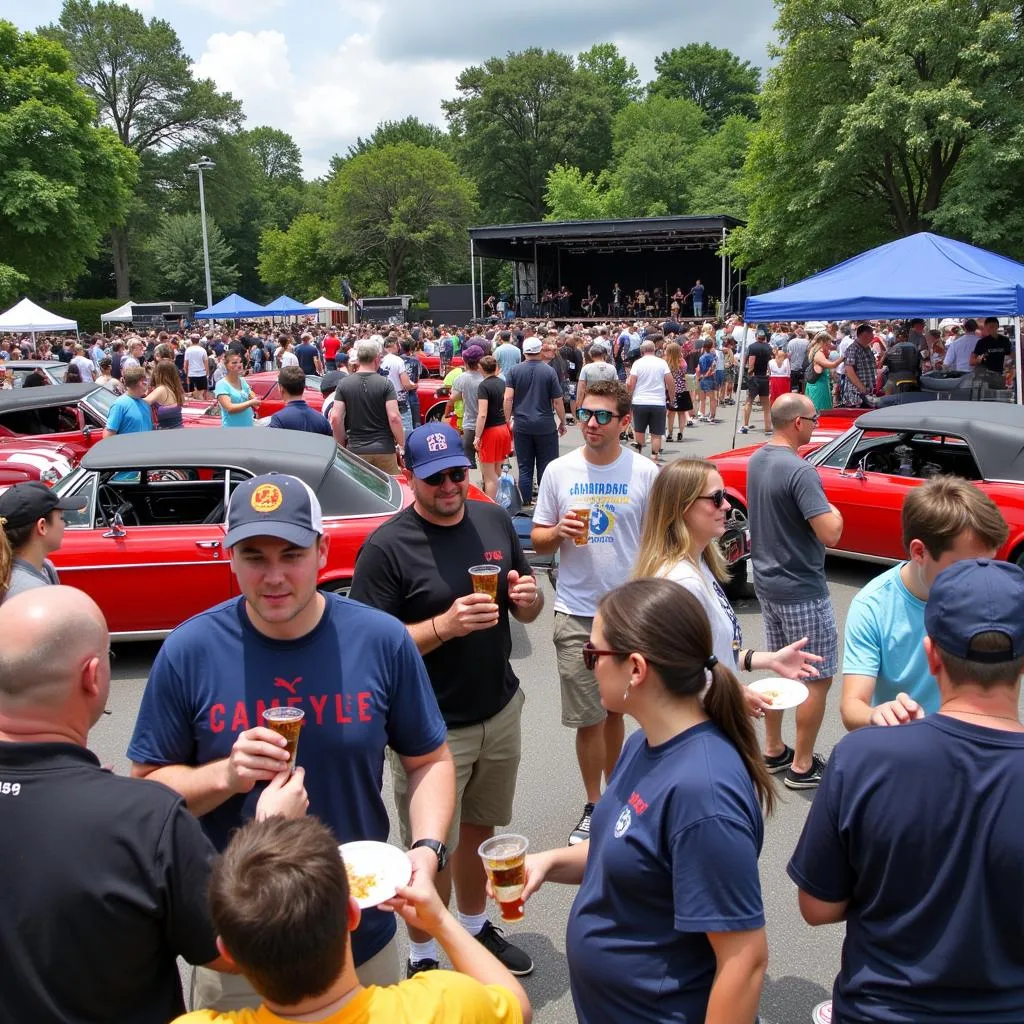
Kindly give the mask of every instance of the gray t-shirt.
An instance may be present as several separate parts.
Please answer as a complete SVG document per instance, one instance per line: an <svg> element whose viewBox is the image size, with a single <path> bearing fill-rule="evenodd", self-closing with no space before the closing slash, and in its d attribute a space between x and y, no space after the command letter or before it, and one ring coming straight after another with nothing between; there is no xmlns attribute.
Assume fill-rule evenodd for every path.
<svg viewBox="0 0 1024 1024"><path fill-rule="evenodd" d="M807 520L830 511L830 506L816 470L786 445L765 444L748 461L747 492L754 586L759 599L787 603L800 603L827 597L829 593L824 570L824 546L814 533Z"/></svg>
<svg viewBox="0 0 1024 1024"><path fill-rule="evenodd" d="M375 372L362 371L345 377L338 383L334 399L345 404L345 427L349 450L357 454L392 454L395 449L395 439L388 419L386 403L397 399L395 389L388 378Z"/></svg>
<svg viewBox="0 0 1024 1024"><path fill-rule="evenodd" d="M4 600L22 592L47 585L58 585L59 581L55 567L50 560L44 559L42 571L38 570L29 562L16 556L13 560L9 587L3 596Z"/></svg>
<svg viewBox="0 0 1024 1024"><path fill-rule="evenodd" d="M616 370L613 364L605 362L598 362L596 361L585 365L581 370L579 376L579 380L586 382L588 387L595 382L601 380L613 381L618 379Z"/></svg>
<svg viewBox="0 0 1024 1024"><path fill-rule="evenodd" d="M453 396L461 397L463 402L463 431L471 433L475 430L478 412L478 386L485 376L478 370L467 370L456 378L452 385Z"/></svg>
<svg viewBox="0 0 1024 1024"><path fill-rule="evenodd" d="M810 342L807 338L794 337L787 345L787 354L793 371L805 370L807 359L807 353Z"/></svg>
<svg viewBox="0 0 1024 1024"><path fill-rule="evenodd" d="M562 398L562 389L555 371L541 360L525 360L508 371L506 385L514 390L513 409L514 433L539 436L557 432L553 400Z"/></svg>

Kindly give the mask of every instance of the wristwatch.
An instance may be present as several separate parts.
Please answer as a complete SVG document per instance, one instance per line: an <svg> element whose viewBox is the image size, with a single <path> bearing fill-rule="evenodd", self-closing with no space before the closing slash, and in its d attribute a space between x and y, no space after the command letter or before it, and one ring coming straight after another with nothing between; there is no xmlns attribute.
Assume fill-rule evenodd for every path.
<svg viewBox="0 0 1024 1024"><path fill-rule="evenodd" d="M432 839L422 839L415 842L411 845L410 849L414 849L424 847L431 849L436 855L438 859L438 872L443 871L447 864L449 855L448 850L444 843L440 841Z"/></svg>

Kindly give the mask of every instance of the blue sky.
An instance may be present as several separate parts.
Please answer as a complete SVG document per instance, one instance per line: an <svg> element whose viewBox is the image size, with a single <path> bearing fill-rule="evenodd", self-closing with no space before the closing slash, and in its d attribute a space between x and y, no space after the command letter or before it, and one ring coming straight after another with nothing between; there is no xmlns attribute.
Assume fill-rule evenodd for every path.
<svg viewBox="0 0 1024 1024"><path fill-rule="evenodd" d="M494 55L535 45L577 54L597 42L612 41L636 64L644 82L653 76L653 58L663 50L697 40L731 48L742 57L763 66L775 16L771 0L723 0L698 6L691 0L576 0L521 0L516 4L493 4L472 0L306 0L131 0L148 17L163 17L175 28L199 72L243 101L249 126L267 124L290 132L302 149L306 177L323 174L333 153L342 152L357 136L368 136L379 121L413 114L443 126L440 101L455 95L455 78L463 68ZM60 0L5 0L1 16L28 30L57 20Z"/></svg>

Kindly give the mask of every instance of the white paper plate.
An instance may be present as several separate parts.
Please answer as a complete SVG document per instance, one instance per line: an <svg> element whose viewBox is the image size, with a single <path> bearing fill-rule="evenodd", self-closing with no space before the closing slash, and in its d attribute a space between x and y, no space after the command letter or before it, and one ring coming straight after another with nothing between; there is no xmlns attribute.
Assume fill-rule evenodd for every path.
<svg viewBox="0 0 1024 1024"><path fill-rule="evenodd" d="M772 710L783 710L796 707L803 703L809 696L808 688L802 683L794 680L779 677L758 680L747 685L749 689L770 701Z"/></svg>
<svg viewBox="0 0 1024 1024"><path fill-rule="evenodd" d="M363 894L353 891L352 895L361 909L374 907L394 896L399 887L407 885L412 875L412 863L404 850L387 843L372 841L356 841L339 846L339 852L343 859L351 882L354 876L372 876L373 881Z"/></svg>
<svg viewBox="0 0 1024 1024"><path fill-rule="evenodd" d="M817 1005L812 1012L812 1020L813 1024L831 1024L832 1020L832 1001L828 1000Z"/></svg>

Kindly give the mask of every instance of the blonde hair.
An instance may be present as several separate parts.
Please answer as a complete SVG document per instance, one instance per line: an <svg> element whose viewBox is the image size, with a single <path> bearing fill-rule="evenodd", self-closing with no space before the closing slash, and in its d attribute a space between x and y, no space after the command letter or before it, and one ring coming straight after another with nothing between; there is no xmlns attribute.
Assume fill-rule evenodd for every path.
<svg viewBox="0 0 1024 1024"><path fill-rule="evenodd" d="M683 458L669 463L657 476L649 498L643 522L639 552L632 578L662 576L685 558L697 563L702 553L696 551L683 515L701 494L712 471L717 472L717 467L708 460ZM730 577L724 557L716 543L711 543L704 549L703 556L716 579L726 583Z"/></svg>
<svg viewBox="0 0 1024 1024"><path fill-rule="evenodd" d="M665 347L664 358L673 374L681 366L681 348L677 343L671 342Z"/></svg>
<svg viewBox="0 0 1024 1024"><path fill-rule="evenodd" d="M807 366L813 371L813 361L818 352L823 350L824 346L832 341L831 336L822 330L821 332L816 333L808 348L807 355Z"/></svg>

